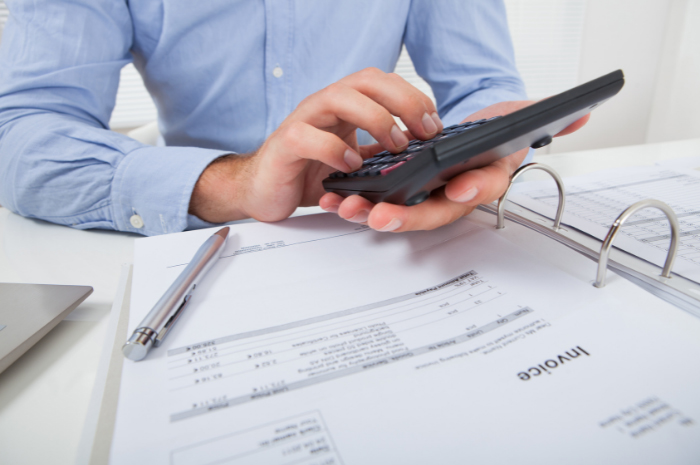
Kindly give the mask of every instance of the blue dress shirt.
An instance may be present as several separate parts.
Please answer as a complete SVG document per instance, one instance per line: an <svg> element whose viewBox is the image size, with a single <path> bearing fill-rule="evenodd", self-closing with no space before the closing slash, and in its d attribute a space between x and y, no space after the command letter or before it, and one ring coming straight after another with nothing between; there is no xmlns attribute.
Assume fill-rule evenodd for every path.
<svg viewBox="0 0 700 465"><path fill-rule="evenodd" d="M188 213L189 199L198 177L212 160L225 154L251 152L261 145L303 98L349 74L370 66L392 72L404 42L419 74L432 86L443 122L448 126L495 102L525 98L524 86L516 70L503 3L495 0L264 0L136 0L5 0L11 13L0 45L0 203L16 213L74 227L115 229L150 235L180 231L203 223ZM152 147L108 130L122 67L133 60L158 108L160 130L167 147ZM137 214L143 221L129 221Z"/></svg>

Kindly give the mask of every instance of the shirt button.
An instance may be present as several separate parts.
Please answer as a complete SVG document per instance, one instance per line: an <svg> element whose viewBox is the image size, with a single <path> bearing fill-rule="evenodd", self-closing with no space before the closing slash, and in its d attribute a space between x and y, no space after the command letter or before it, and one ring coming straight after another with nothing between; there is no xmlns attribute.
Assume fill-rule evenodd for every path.
<svg viewBox="0 0 700 465"><path fill-rule="evenodd" d="M281 67L278 66L273 69L273 76L277 78L279 78L283 76L283 71Z"/></svg>
<svg viewBox="0 0 700 465"><path fill-rule="evenodd" d="M142 218L138 215L132 215L130 218L130 222L133 227L139 229L143 228L144 227L144 223Z"/></svg>

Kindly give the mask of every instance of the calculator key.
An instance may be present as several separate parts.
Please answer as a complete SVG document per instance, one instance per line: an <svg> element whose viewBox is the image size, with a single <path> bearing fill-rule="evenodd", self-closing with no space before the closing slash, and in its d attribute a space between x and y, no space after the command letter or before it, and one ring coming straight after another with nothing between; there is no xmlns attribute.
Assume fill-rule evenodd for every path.
<svg viewBox="0 0 700 465"><path fill-rule="evenodd" d="M365 166L377 163L383 157L379 157L375 156L375 157L370 158L363 161L363 166Z"/></svg>
<svg viewBox="0 0 700 465"><path fill-rule="evenodd" d="M403 162L397 163L390 166L380 171L381 175L385 175L399 167L405 164L406 163L405 161Z"/></svg>
<svg viewBox="0 0 700 465"><path fill-rule="evenodd" d="M368 166L356 171L358 177L363 177L368 176L370 171L372 170L372 166Z"/></svg>
<svg viewBox="0 0 700 465"><path fill-rule="evenodd" d="M394 163L405 161L405 157L409 154L402 152L392 157L391 162Z"/></svg>
<svg viewBox="0 0 700 465"><path fill-rule="evenodd" d="M383 157L376 162L374 163L376 164L381 163L385 163L389 162L393 159L394 155L389 155L391 156L387 156Z"/></svg>
<svg viewBox="0 0 700 465"><path fill-rule="evenodd" d="M393 166L389 164L386 164L382 165L374 165L371 171L370 172L370 176L375 175L379 175L383 169L385 169L391 166Z"/></svg>

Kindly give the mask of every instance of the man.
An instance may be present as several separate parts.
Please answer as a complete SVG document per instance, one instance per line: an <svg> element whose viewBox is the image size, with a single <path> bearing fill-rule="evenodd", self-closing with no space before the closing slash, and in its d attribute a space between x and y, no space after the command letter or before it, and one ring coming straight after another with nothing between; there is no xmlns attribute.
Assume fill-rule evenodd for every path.
<svg viewBox="0 0 700 465"><path fill-rule="evenodd" d="M435 228L469 213L477 204L494 200L504 191L511 173L523 161L525 150L485 167L459 175L421 204L411 207L383 203L376 206L356 195L345 199L322 191L321 182L332 170L353 171L365 157L384 149L395 153L404 149L410 138L430 139L446 124L511 112L528 104L514 64L503 4L492 0L253 1L209 0L205 2L166 0L36 0L32 2L7 1L10 12L0 51L0 204L20 214L81 228L107 228L153 235L250 217L265 221L283 220L297 207L316 204L347 219L385 232ZM107 129L121 69L132 57L158 107L160 128L168 147L147 147ZM432 85L438 105L391 72L404 42L419 73ZM356 128L367 131L378 144L359 145ZM401 117L410 134L401 133L391 115ZM586 121L582 119L564 132L575 130Z"/></svg>

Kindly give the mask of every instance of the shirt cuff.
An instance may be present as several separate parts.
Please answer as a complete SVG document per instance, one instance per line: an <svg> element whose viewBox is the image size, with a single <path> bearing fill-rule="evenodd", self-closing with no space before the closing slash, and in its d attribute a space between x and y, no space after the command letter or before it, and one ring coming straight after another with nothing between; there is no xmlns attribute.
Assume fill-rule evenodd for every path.
<svg viewBox="0 0 700 465"><path fill-rule="evenodd" d="M202 226L195 219L202 223L207 223L188 213L191 195L195 185L205 168L214 160L232 152L188 147L142 147L131 152L123 159L117 168L112 184L111 194L112 216L116 229L146 235L156 235L182 231L191 226Z"/></svg>

